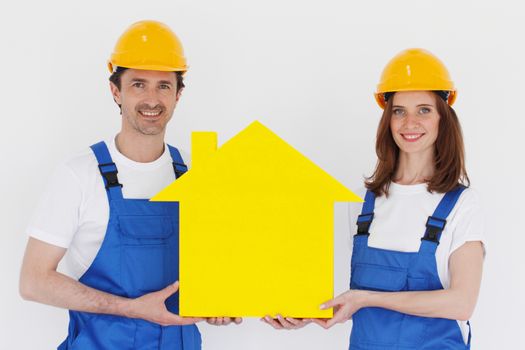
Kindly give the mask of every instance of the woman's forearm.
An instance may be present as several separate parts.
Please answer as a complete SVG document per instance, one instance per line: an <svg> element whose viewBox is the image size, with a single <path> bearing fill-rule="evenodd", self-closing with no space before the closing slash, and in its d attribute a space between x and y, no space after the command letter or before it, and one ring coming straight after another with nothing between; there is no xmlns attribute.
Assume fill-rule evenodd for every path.
<svg viewBox="0 0 525 350"><path fill-rule="evenodd" d="M392 310L412 315L425 317L444 318L458 320L468 320L472 314L476 300L468 300L471 299L465 292L449 289L443 290L425 291L389 292L368 292L363 302L365 307L378 307Z"/></svg>

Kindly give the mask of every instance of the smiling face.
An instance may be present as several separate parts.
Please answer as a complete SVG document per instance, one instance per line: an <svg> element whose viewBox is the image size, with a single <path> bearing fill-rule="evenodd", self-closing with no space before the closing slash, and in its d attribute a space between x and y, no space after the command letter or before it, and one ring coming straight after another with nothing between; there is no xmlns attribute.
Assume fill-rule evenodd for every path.
<svg viewBox="0 0 525 350"><path fill-rule="evenodd" d="M115 84L111 83L111 90L114 98L117 104L121 105L122 117L122 131L137 133L144 135L156 135L163 134L167 124L171 118L177 103L180 97L181 90L177 91L177 84L176 75L172 72L153 71L132 69L128 69L121 74L121 85L119 90Z"/></svg>
<svg viewBox="0 0 525 350"><path fill-rule="evenodd" d="M435 142L438 136L440 115L438 113L436 106L435 94L429 91L404 91L394 93L392 104L392 113L390 123L390 129L395 142L399 148L401 152L412 154L423 154L433 152Z"/></svg>

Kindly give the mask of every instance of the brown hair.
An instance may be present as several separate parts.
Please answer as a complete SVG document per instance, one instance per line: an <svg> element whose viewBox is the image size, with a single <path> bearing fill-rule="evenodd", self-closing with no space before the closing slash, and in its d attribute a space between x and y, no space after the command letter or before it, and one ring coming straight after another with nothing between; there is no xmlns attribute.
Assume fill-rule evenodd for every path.
<svg viewBox="0 0 525 350"><path fill-rule="evenodd" d="M440 117L438 135L434 147L434 164L435 170L433 175L427 182L429 192L445 193L455 188L460 183L469 187L470 183L465 167L465 159L463 138L460 124L454 109L435 93L435 100L438 113ZM389 188L398 165L399 149L393 138L390 126L392 114L392 104L393 98L389 98L378 126L376 144L377 163L373 174L365 180L365 187L372 191L378 196L384 194L388 196Z"/></svg>

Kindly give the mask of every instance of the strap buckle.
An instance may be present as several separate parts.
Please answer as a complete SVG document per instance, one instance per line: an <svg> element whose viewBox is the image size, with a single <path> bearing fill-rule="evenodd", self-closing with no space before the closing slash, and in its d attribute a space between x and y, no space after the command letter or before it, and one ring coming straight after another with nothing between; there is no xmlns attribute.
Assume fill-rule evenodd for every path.
<svg viewBox="0 0 525 350"><path fill-rule="evenodd" d="M188 169L186 165L182 163L172 162L176 178L177 179L187 172L187 168Z"/></svg>
<svg viewBox="0 0 525 350"><path fill-rule="evenodd" d="M368 214L363 214L359 215L356 223L358 228L357 229L357 234L355 235L369 235L369 229L371 225L374 215L374 213L370 213Z"/></svg>
<svg viewBox="0 0 525 350"><path fill-rule="evenodd" d="M112 187L122 186L123 185L118 182L117 172L118 173L115 163L106 163L102 164L99 164L98 166L101 174L104 178L106 182L105 188L108 189Z"/></svg>
<svg viewBox="0 0 525 350"><path fill-rule="evenodd" d="M429 216L426 223L426 229L424 237L421 239L424 240L431 241L436 243L439 244L439 240L440 236L446 225L446 220L438 218L431 216Z"/></svg>

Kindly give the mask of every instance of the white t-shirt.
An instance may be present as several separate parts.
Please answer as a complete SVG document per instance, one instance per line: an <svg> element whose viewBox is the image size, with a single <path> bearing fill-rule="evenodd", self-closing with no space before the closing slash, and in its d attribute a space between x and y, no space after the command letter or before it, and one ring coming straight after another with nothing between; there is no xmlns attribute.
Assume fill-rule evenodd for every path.
<svg viewBox="0 0 525 350"><path fill-rule="evenodd" d="M95 155L89 147L84 151L59 165L49 182L26 230L27 234L32 237L50 244L69 249L60 264L60 271L77 280L81 277L91 264L98 253L106 232L109 215L109 206L106 192ZM117 150L114 139L106 141L113 162L117 165L119 182L123 185L122 189L124 198L143 199L149 199L175 180L175 176L169 149L165 146L163 154L155 161L147 163L140 163L128 159Z"/></svg>
<svg viewBox="0 0 525 350"><path fill-rule="evenodd" d="M390 187L388 200L385 196L376 197L374 213L374 218L369 230L370 234L368 242L370 247L406 252L418 252L425 229L426 219L432 214L445 194L433 193L428 193L426 184L408 185L403 185L392 183ZM449 288L450 284L449 259L450 255L467 241L479 241L484 242L484 217L478 195L473 189L467 188L463 192L449 215L436 252L436 260L439 278L444 288ZM356 220L362 209L362 203L349 203L349 211L351 238L357 231ZM466 322L458 321L466 343L468 335L468 327ZM363 188L357 192L363 199L367 190Z"/></svg>

